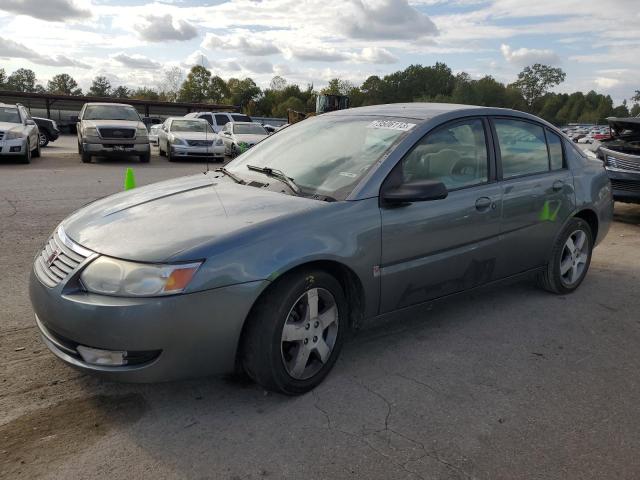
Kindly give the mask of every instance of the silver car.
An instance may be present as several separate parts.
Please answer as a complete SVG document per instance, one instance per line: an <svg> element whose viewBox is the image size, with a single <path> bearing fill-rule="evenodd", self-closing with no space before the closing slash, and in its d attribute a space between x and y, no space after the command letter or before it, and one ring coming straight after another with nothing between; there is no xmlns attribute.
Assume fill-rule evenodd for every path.
<svg viewBox="0 0 640 480"><path fill-rule="evenodd" d="M269 135L263 126L252 122L228 122L221 131L220 134L225 146L225 154L234 157L247 149L252 147Z"/></svg>
<svg viewBox="0 0 640 480"><path fill-rule="evenodd" d="M77 128L78 150L83 163L90 163L93 156L119 157L138 156L141 163L148 163L150 159L150 148L147 128L136 110L131 105L112 103L87 103L82 108L78 118Z"/></svg>
<svg viewBox="0 0 640 480"><path fill-rule="evenodd" d="M124 192L91 203L62 221L35 260L30 283L31 300L45 343L58 358L82 370L125 381L148 382L227 372L240 364L250 377L267 389L298 395L319 384L335 364L347 334L375 317L411 308L503 279L534 275L542 288L559 295L576 290L587 274L593 249L606 235L612 219L611 185L601 161L590 160L552 125L531 115L511 110L457 105L415 103L375 106L337 111L299 122L264 140L221 169Z"/></svg>
<svg viewBox="0 0 640 480"><path fill-rule="evenodd" d="M30 163L32 157L40 157L40 152L39 131L36 124L24 106L20 105L12 105L0 103L0 158L9 156L18 158L24 163Z"/></svg>
<svg viewBox="0 0 640 480"><path fill-rule="evenodd" d="M212 129L208 122L203 119L176 117L171 117L165 121L158 133L158 146L160 155L167 157L169 161L190 157L209 158L223 161L225 150L222 139Z"/></svg>

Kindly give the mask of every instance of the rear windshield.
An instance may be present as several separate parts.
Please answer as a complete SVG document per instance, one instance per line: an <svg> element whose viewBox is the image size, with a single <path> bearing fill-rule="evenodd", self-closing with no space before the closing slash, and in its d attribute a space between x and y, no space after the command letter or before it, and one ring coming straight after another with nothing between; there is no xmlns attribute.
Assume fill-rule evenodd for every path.
<svg viewBox="0 0 640 480"><path fill-rule="evenodd" d="M233 124L233 132L236 134L244 134L263 135L267 135L266 131L261 125L255 124Z"/></svg>
<svg viewBox="0 0 640 480"><path fill-rule="evenodd" d="M117 120L140 121L140 117L136 110L132 107L116 105L93 105L86 108L83 118L85 120Z"/></svg>
<svg viewBox="0 0 640 480"><path fill-rule="evenodd" d="M17 123L21 123L20 117L17 108L0 108L0 122Z"/></svg>

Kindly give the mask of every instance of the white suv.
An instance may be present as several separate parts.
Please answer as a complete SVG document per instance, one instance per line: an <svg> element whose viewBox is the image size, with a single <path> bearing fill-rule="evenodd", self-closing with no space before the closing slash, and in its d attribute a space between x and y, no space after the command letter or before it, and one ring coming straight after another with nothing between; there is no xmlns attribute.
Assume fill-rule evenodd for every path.
<svg viewBox="0 0 640 480"><path fill-rule="evenodd" d="M201 118L207 120L211 126L215 133L219 133L226 124L230 122L250 122L252 121L250 117L243 114L231 112L193 112L185 115L185 118Z"/></svg>
<svg viewBox="0 0 640 480"><path fill-rule="evenodd" d="M29 163L32 157L40 157L39 131L37 125L28 112L21 104L11 105L0 103L0 156L17 156L21 159L23 163Z"/></svg>

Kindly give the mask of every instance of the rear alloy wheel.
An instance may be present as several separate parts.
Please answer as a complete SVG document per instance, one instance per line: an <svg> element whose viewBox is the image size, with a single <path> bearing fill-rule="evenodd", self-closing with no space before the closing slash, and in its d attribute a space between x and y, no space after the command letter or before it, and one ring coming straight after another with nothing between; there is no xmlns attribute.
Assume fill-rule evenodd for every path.
<svg viewBox="0 0 640 480"><path fill-rule="evenodd" d="M287 275L270 287L254 306L243 335L241 355L242 365L249 376L266 389L292 395L305 393L319 385L332 368L340 352L347 327L347 305L342 287L334 277L323 271L306 271Z"/></svg>
<svg viewBox="0 0 640 480"><path fill-rule="evenodd" d="M590 227L587 222L579 218L572 218L568 223L554 245L551 258L545 270L538 277L538 282L541 287L554 293L561 294L571 293L577 289L584 279L590 265L593 246L593 235Z"/></svg>
<svg viewBox="0 0 640 480"><path fill-rule="evenodd" d="M43 148L47 146L50 140L49 139L48 135L44 132L40 132L39 135L39 144L41 148Z"/></svg>

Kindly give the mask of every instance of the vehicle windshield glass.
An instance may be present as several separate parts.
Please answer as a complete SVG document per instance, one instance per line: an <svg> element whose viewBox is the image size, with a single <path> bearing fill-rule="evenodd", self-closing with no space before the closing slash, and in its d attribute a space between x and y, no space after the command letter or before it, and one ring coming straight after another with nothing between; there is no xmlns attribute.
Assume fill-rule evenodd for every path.
<svg viewBox="0 0 640 480"><path fill-rule="evenodd" d="M86 108L83 118L85 120L116 120L139 121L141 120L135 108L116 105L93 105Z"/></svg>
<svg viewBox="0 0 640 480"><path fill-rule="evenodd" d="M171 131L176 132L193 132L214 133L207 121L174 120L171 125Z"/></svg>
<svg viewBox="0 0 640 480"><path fill-rule="evenodd" d="M281 170L286 175L294 180L305 195L324 195L340 200L344 200L362 178L383 155L415 126L416 121L411 119L365 116L320 116L299 122L286 128L257 144L228 165L229 170L243 178L259 174L249 170L246 166L267 167Z"/></svg>
<svg viewBox="0 0 640 480"><path fill-rule="evenodd" d="M236 134L242 134L263 135L267 135L266 130L262 126L255 124L233 124L233 132Z"/></svg>
<svg viewBox="0 0 640 480"><path fill-rule="evenodd" d="M17 123L21 123L19 114L17 108L0 108L0 122Z"/></svg>

